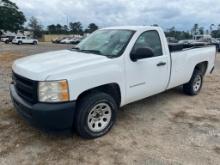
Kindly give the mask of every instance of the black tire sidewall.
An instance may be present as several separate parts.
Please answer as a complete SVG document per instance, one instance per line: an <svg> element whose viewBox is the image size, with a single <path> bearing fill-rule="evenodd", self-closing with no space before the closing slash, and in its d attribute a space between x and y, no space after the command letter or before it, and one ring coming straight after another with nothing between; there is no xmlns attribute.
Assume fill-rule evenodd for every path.
<svg viewBox="0 0 220 165"><path fill-rule="evenodd" d="M188 94L192 95L196 95L200 92L203 85L203 73L202 75L201 71L197 70L195 70L189 83L185 85L185 92ZM195 80L198 75L200 76L201 80L201 84L198 90L196 92L193 87L194 85Z"/></svg>
<svg viewBox="0 0 220 165"><path fill-rule="evenodd" d="M194 79L192 83L192 87L193 89L192 89L196 95L197 94L200 92L200 91L202 87L203 81L203 77L201 73L199 72L196 74L195 75ZM195 80L197 76L200 76L201 80L201 83L199 89L196 91L194 90L193 86L195 82Z"/></svg>
<svg viewBox="0 0 220 165"><path fill-rule="evenodd" d="M117 112L117 105L113 98L110 96L106 94L100 93L101 94L96 94L93 96L92 96L93 98L85 102L85 101L81 104L77 113L77 120L76 124L77 130L81 137L92 139L90 138L96 138L105 135L111 129L114 124L116 120ZM99 103L104 103L108 104L111 108L111 112L112 114L111 119L108 125L101 131L97 132L93 132L93 131L89 129L87 121L88 117L89 114L92 108Z"/></svg>
<svg viewBox="0 0 220 165"><path fill-rule="evenodd" d="M192 77L190 81L190 88L192 95L197 95L200 91L202 89L203 81L203 77L202 73L198 70L195 70ZM198 90L196 92L193 87L194 85L195 80L197 76L200 76L201 80L201 84Z"/></svg>

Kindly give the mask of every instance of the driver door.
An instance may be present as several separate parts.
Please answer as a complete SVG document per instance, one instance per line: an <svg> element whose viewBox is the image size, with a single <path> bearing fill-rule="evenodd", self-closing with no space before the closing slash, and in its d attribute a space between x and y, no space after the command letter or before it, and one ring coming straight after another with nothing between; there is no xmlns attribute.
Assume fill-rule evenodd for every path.
<svg viewBox="0 0 220 165"><path fill-rule="evenodd" d="M151 31L147 31L141 34L136 41L136 42L131 52L135 52L138 48L149 48L153 50L154 56L152 57L141 59L134 62L133 61L129 59L127 62L126 69L126 78L127 82L126 86L127 90L127 96L128 102L132 102L161 92L165 90L168 84L170 71L170 63L169 54L164 54L162 45L160 37L157 30L152 30Z"/></svg>

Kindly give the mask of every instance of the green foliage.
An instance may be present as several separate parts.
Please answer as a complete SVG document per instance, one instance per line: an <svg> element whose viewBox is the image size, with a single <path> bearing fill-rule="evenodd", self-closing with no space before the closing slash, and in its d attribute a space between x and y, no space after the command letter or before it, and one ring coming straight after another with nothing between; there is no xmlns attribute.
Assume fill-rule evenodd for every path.
<svg viewBox="0 0 220 165"><path fill-rule="evenodd" d="M70 32L74 34L78 34L82 35L83 33L83 28L81 22L76 22L72 23L72 22L69 24Z"/></svg>
<svg viewBox="0 0 220 165"><path fill-rule="evenodd" d="M47 33L50 34L69 34L69 29L67 25L61 26L63 25L57 24L58 25L51 24L53 25L49 25L47 28Z"/></svg>
<svg viewBox="0 0 220 165"><path fill-rule="evenodd" d="M39 22L35 17L31 17L29 21L29 24L28 25L30 29L33 33L33 37L38 38L42 37L43 32L43 28L41 24Z"/></svg>
<svg viewBox="0 0 220 165"><path fill-rule="evenodd" d="M90 23L88 27L88 28L85 29L85 33L91 33L97 30L98 28L98 26L94 23Z"/></svg>
<svg viewBox="0 0 220 165"><path fill-rule="evenodd" d="M24 14L20 11L19 10L16 4L8 0L0 0L0 29L5 31L9 31L16 32L17 30L21 30L23 27L23 25L26 20Z"/></svg>
<svg viewBox="0 0 220 165"><path fill-rule="evenodd" d="M50 34L81 34L81 36L84 32L87 33L91 33L98 29L98 26L94 23L90 23L88 27L83 31L83 28L81 22L76 22L72 23L72 21L69 25L69 28L67 25L63 25L63 26L59 24L56 25L52 24L47 26L47 32L45 33Z"/></svg>
<svg viewBox="0 0 220 165"><path fill-rule="evenodd" d="M171 27L173 28L167 29L169 30L165 32L167 38L168 37L173 37L178 40L191 39L192 39L192 35L188 32L182 31L178 31L174 28L176 27Z"/></svg>

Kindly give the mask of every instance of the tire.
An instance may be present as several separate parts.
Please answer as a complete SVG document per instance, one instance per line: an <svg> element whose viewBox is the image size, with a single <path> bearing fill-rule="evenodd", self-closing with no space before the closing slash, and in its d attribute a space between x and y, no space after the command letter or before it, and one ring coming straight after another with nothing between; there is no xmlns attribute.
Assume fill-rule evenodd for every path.
<svg viewBox="0 0 220 165"><path fill-rule="evenodd" d="M118 107L115 100L109 95L105 93L99 92L94 92L96 93L91 93L82 98L77 106L77 110L74 126L79 136L83 137L81 138L92 139L97 138L104 135L108 132L110 131L116 120L117 113L118 109ZM98 112L97 114L97 110L101 112L101 114Z"/></svg>
<svg viewBox="0 0 220 165"><path fill-rule="evenodd" d="M196 69L193 74L190 81L186 84L183 85L183 89L184 93L188 94L186 95L190 95L192 96L197 95L200 91L202 87L203 83L203 74L201 73L202 72Z"/></svg>
<svg viewBox="0 0 220 165"><path fill-rule="evenodd" d="M9 44L9 40L7 40L6 39L5 44Z"/></svg>
<svg viewBox="0 0 220 165"><path fill-rule="evenodd" d="M34 40L33 45L37 45L37 42L35 41Z"/></svg>
<svg viewBox="0 0 220 165"><path fill-rule="evenodd" d="M18 45L21 45L23 43L20 41L18 41Z"/></svg>

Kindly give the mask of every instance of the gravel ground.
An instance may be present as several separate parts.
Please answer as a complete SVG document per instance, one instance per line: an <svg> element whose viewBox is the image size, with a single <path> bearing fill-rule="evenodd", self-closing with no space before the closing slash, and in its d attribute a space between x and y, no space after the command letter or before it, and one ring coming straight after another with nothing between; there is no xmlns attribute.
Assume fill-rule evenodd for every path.
<svg viewBox="0 0 220 165"><path fill-rule="evenodd" d="M0 42L0 165L9 164L11 165L16 164L77 164L130 164L134 165L145 164L167 165L168 164L196 164L200 165L213 164L220 165L220 54L218 54L217 61L217 68L213 74L206 77L202 91L198 96L192 97L184 95L180 88L173 89L163 93L123 107L119 112L117 123L114 127L106 136L93 140L84 140L73 133L46 133L29 126L15 111L10 101L8 87L10 80L11 64L15 59L32 54L53 50L69 48L71 46L63 45L55 45L47 43L41 43L37 46L28 45L24 46L10 45L5 45Z"/></svg>

